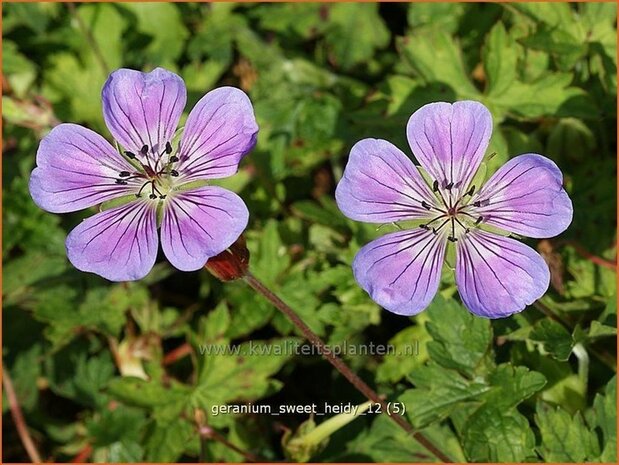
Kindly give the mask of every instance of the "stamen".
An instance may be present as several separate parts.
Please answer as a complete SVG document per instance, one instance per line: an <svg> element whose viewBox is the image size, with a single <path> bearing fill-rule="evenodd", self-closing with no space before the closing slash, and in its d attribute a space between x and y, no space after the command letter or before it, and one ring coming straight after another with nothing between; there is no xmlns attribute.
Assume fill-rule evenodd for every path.
<svg viewBox="0 0 619 465"><path fill-rule="evenodd" d="M433 184L433 192L437 192L439 188L439 185L438 180L435 180Z"/></svg>
<svg viewBox="0 0 619 465"><path fill-rule="evenodd" d="M171 154L172 152L172 147L170 143L171 142L166 142L165 151L166 154Z"/></svg>
<svg viewBox="0 0 619 465"><path fill-rule="evenodd" d="M476 186L474 184L464 195L472 196L474 194Z"/></svg>
<svg viewBox="0 0 619 465"><path fill-rule="evenodd" d="M128 184L126 180L118 179L116 179L115 183L119 185L126 185Z"/></svg>
<svg viewBox="0 0 619 465"><path fill-rule="evenodd" d="M437 228L432 228L433 233L436 235L440 229L442 229L444 225L448 223L449 222L449 218L448 218Z"/></svg>
<svg viewBox="0 0 619 465"><path fill-rule="evenodd" d="M484 207L488 205L489 205L490 201L488 199L484 199L484 200L474 202L473 205L473 206L478 207Z"/></svg>
<svg viewBox="0 0 619 465"><path fill-rule="evenodd" d="M420 224L419 226L420 228L425 230L429 230L429 226L426 224Z"/></svg>
<svg viewBox="0 0 619 465"><path fill-rule="evenodd" d="M120 177L127 177L131 176L131 173L127 171L121 171L119 174Z"/></svg>
<svg viewBox="0 0 619 465"><path fill-rule="evenodd" d="M457 242L458 239L457 238L453 236L449 236L448 239L449 241L453 242Z"/></svg>
<svg viewBox="0 0 619 465"><path fill-rule="evenodd" d="M158 198L156 197L158 196L152 193L149 195L149 198L154 200L154 199Z"/></svg>
<svg viewBox="0 0 619 465"><path fill-rule="evenodd" d="M169 174L174 177L180 176L179 175L178 171L174 170L171 170ZM428 207L427 207L428 209L430 208Z"/></svg>
<svg viewBox="0 0 619 465"><path fill-rule="evenodd" d="M445 187L445 189L450 190L453 188L454 184L454 182L452 182L448 183Z"/></svg>
<svg viewBox="0 0 619 465"><path fill-rule="evenodd" d="M179 158L177 156L173 156L169 158L169 162L173 163L179 161Z"/></svg>
<svg viewBox="0 0 619 465"><path fill-rule="evenodd" d="M484 219L483 216L481 216L476 220L475 225L475 226L479 225L483 220Z"/></svg>
<svg viewBox="0 0 619 465"><path fill-rule="evenodd" d="M143 145L141 149L140 148L140 153L145 156L148 154L149 147L147 146L149 145Z"/></svg>
<svg viewBox="0 0 619 465"><path fill-rule="evenodd" d="M138 192L138 193L135 194L136 197L141 197L141 194L144 189L147 185L152 183L152 181L148 181L143 184Z"/></svg>
<svg viewBox="0 0 619 465"><path fill-rule="evenodd" d="M131 159L136 159L136 155L133 153L129 151L126 151L124 152L125 156L126 156Z"/></svg>

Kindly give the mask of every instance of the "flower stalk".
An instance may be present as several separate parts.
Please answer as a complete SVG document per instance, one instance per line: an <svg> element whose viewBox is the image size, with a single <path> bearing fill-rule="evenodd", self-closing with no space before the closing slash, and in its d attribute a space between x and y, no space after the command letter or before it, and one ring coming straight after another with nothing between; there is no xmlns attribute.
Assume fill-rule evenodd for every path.
<svg viewBox="0 0 619 465"><path fill-rule="evenodd" d="M21 441L26 451L31 462L36 463L42 463L40 455L29 432L16 394L13 385L12 380L6 368L3 370L2 377L3 385L13 420Z"/></svg>
<svg viewBox="0 0 619 465"><path fill-rule="evenodd" d="M280 311L299 329L306 339L312 343L326 360L330 363L361 393L369 400L381 406L381 411L386 414L397 424L442 462L451 464L452 460L421 433L417 431L399 414L391 414L386 402L360 378L337 356L323 342L304 322L297 313L268 288L257 278L247 271L243 279L253 289L269 301Z"/></svg>

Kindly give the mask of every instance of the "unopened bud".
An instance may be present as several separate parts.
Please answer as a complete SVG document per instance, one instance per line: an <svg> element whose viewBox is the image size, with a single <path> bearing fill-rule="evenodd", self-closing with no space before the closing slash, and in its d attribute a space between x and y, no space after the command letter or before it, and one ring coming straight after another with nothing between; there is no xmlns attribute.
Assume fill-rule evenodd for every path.
<svg viewBox="0 0 619 465"><path fill-rule="evenodd" d="M209 259L205 265L205 267L209 272L222 281L232 281L244 277L248 269L250 255L246 245L245 237L241 235L229 248L216 256Z"/></svg>

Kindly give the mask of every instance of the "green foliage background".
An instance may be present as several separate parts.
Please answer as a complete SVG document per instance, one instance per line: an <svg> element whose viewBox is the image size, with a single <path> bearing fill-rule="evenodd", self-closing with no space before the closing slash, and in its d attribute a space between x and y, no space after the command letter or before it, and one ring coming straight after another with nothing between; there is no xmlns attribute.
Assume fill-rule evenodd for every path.
<svg viewBox="0 0 619 465"><path fill-rule="evenodd" d="M44 458L65 462L79 455L95 461L197 461L201 454L195 412L204 410L209 424L232 443L267 460L281 460L291 452L281 445L282 430L295 430L308 416L209 415L212 404L255 402L282 404L364 402L362 398L319 356L200 356L199 345L256 343L276 347L300 339L288 321L240 281L222 285L205 271L186 274L174 270L162 259L142 282L115 284L74 270L67 261L63 243L68 231L91 212L60 216L41 212L29 198L27 184L40 138L58 121L78 122L107 135L101 114L100 91L109 71L121 67L148 70L160 65L180 73L189 88L188 109L208 90L222 84L241 86L252 98L260 128L258 144L237 175L221 183L243 196L252 214L247 236L253 272L292 305L316 332L331 344L392 343L398 348L417 342L418 355L346 356L347 363L389 400L405 402L408 419L457 461L615 462L616 439L616 274L612 267L616 254L616 5L612 3L562 4L108 4L3 4L3 363L12 376L28 424ZM576 213L571 228L551 241L530 241L551 263L554 283L538 305L510 318L491 322L471 316L459 302L451 274L445 273L440 294L426 312L409 320L383 311L356 285L349 265L359 247L386 230L346 220L336 208L332 194L352 144L364 137L386 138L408 152L404 128L409 115L426 102L476 98L491 108L495 121L490 172L517 153L538 152L553 158L563 170ZM432 461L427 452L383 416L365 415L334 433L326 444L307 452L313 461ZM27 461L3 398L3 461ZM208 441L201 457L210 461L243 461L244 457L215 441ZM192 354L175 359L170 355L178 347L192 347Z"/></svg>

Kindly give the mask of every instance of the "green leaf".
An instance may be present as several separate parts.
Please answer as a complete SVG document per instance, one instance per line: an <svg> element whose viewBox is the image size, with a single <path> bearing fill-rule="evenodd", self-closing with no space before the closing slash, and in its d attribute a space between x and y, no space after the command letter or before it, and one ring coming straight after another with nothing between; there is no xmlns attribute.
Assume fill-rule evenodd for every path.
<svg viewBox="0 0 619 465"><path fill-rule="evenodd" d="M503 410L491 405L485 405L474 413L467 421L463 435L463 445L468 461L475 462L529 462L534 456L535 437L526 418L514 409Z"/></svg>
<svg viewBox="0 0 619 465"><path fill-rule="evenodd" d="M488 376L488 382L494 387L488 394L483 396L484 400L489 404L497 408L506 410L515 406L542 389L546 384L546 378L540 373L530 370L523 366L514 366L511 364L501 364Z"/></svg>
<svg viewBox="0 0 619 465"><path fill-rule="evenodd" d="M409 378L415 384L416 388L405 391L398 399L406 405L407 414L415 428L421 428L433 422L444 419L465 402L475 400L482 394L489 391L490 387L485 382L468 380L453 370L449 370L433 364L414 369Z"/></svg>
<svg viewBox="0 0 619 465"><path fill-rule="evenodd" d="M528 83L517 81L512 84L503 94L495 96L491 101L492 104L503 110L524 118L537 118L543 116L570 116L588 119L593 117L596 112L596 107L588 94L581 89L570 85L573 79L572 75L565 73L547 73L535 81ZM538 97L543 93L544 99Z"/></svg>
<svg viewBox="0 0 619 465"><path fill-rule="evenodd" d="M372 422L371 426L348 442L344 451L340 446L336 448L337 453L328 461L340 462L369 461L368 458L375 462L390 463L412 463L432 461L433 457L423 446L416 441L411 439L409 435L385 415L378 415ZM435 424L419 431L434 444L439 445L441 450L456 462L464 462L465 458L456 436L449 426Z"/></svg>
<svg viewBox="0 0 619 465"><path fill-rule="evenodd" d="M548 352L552 356L557 359L565 362L569 357L572 351L574 344L573 336L560 324L554 320L544 319L535 324L529 336L531 340L543 343L544 350Z"/></svg>
<svg viewBox="0 0 619 465"><path fill-rule="evenodd" d="M195 430L195 426L185 419L177 417L178 418L171 418L165 421L157 422L150 430L145 443L145 460L149 462L177 462L191 440L197 441L197 435Z"/></svg>
<svg viewBox="0 0 619 465"><path fill-rule="evenodd" d="M484 360L489 352L492 339L492 331L488 319L479 318L473 315L452 299L447 300L437 295L427 310L430 320L426 325L428 331L433 339L427 346L430 357L439 364L446 368L457 369L469 374L473 374L480 369L484 368Z"/></svg>
<svg viewBox="0 0 619 465"><path fill-rule="evenodd" d="M377 381L394 383L399 381L416 368L425 362L428 358L428 354L426 344L431 338L425 327L425 321L427 321L427 315L423 313L417 317L415 326L410 326L399 332L395 336L389 340L389 345L394 346L394 353L389 353L383 358L383 362L379 367L377 371Z"/></svg>
<svg viewBox="0 0 619 465"><path fill-rule="evenodd" d="M480 94L469 79L469 73L465 68L460 49L451 37L443 31L435 28L423 28L415 31L411 34L398 40L398 48L408 68L415 74L419 76L427 83L438 83L445 84L456 93L459 99L479 99Z"/></svg>
<svg viewBox="0 0 619 465"><path fill-rule="evenodd" d="M331 5L329 11L329 24L327 28L325 40L329 49L333 55L333 60L336 65L346 70L371 58L376 50L388 45L390 37L389 31L378 13L378 4L341 3ZM372 34L359 34L358 31L372 31Z"/></svg>
<svg viewBox="0 0 619 465"><path fill-rule="evenodd" d="M167 385L155 380L151 380L147 381L140 378L127 377L113 378L107 385L107 392L116 399L126 404L138 407L153 408L163 405L177 403L186 400L191 392L190 388L174 381Z"/></svg>
<svg viewBox="0 0 619 465"><path fill-rule="evenodd" d="M594 432L589 430L579 411L573 416L558 407L551 407L545 403L539 402L536 410L535 421L539 428L542 440L539 448L539 452L546 462L569 462L582 463L595 459L600 453L597 438Z"/></svg>
<svg viewBox="0 0 619 465"><path fill-rule="evenodd" d="M501 95L517 80L517 64L519 57L519 50L515 42L510 36L501 22L498 22L492 29L486 39L485 46L483 50L483 61L488 83L486 89L486 94L490 97Z"/></svg>
<svg viewBox="0 0 619 465"><path fill-rule="evenodd" d="M602 453L599 459L603 462L615 463L617 459L616 455L617 447L617 405L616 401L617 395L617 388L616 375L608 383L605 389L604 395L596 394L593 405L593 410L595 414L595 423L601 430L603 436L602 445Z"/></svg>
<svg viewBox="0 0 619 465"><path fill-rule="evenodd" d="M185 40L189 34L184 25L177 5L169 3L127 3L122 5L137 16L137 30L151 37L151 41L143 51L145 61L149 62L156 66L164 65L173 63L183 51Z"/></svg>

